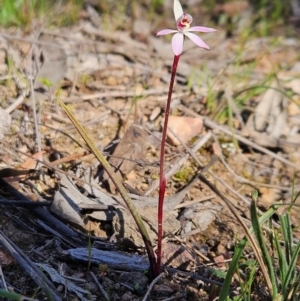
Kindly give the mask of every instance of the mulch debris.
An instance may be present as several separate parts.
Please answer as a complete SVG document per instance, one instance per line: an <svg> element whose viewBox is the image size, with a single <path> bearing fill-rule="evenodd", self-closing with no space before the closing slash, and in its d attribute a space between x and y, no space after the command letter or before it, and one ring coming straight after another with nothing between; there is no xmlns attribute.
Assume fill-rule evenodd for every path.
<svg viewBox="0 0 300 301"><path fill-rule="evenodd" d="M131 30L111 30L95 26L95 20L86 17L71 27L33 30L30 34L17 29L0 30L0 43L1 104L0 111L0 188L0 265L4 276L0 278L0 287L41 300L51 296L52 300L143 300L151 281L147 275L148 263L141 237L135 224L113 184L108 177L56 102L57 96L64 101L87 131L97 147L105 154L123 182L145 223L153 243L156 244L157 214L157 199L160 135L172 63L172 52L170 43L164 39L155 37L155 29L148 22L137 19ZM212 295L217 297L223 279L216 270L225 271L232 257L236 240L244 236L243 230L221 198L211 191L197 176L207 167L204 174L235 207L241 216L248 218L252 190L259 190L259 208L265 210L280 200L290 204L293 181L297 192L300 186L300 128L299 65L298 61L299 45L296 39L280 37L251 38L242 45L238 35L227 39L220 27L219 32L202 36L212 50L204 51L186 40L184 52L180 60L171 106L172 115L166 152L167 184L164 227L165 233L163 265L164 274L152 288L148 300L212 300ZM299 239L299 207L294 206L291 211L292 222L295 227L295 236ZM232 294L238 295L237 280L233 279ZM268 300L256 293L253 300Z"/></svg>

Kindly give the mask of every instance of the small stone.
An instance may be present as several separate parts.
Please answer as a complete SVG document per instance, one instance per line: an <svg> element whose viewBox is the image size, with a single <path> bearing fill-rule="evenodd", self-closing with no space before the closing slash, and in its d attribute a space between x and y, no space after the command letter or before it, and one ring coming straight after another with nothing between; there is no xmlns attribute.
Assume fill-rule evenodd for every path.
<svg viewBox="0 0 300 301"><path fill-rule="evenodd" d="M187 288L187 294L188 300L199 300L200 295L199 294L198 290L197 289L193 287L188 285Z"/></svg>
<svg viewBox="0 0 300 301"><path fill-rule="evenodd" d="M157 107L155 107L153 111L152 111L150 116L149 119L150 121L154 121L160 114L161 113L161 109L158 105Z"/></svg>
<svg viewBox="0 0 300 301"><path fill-rule="evenodd" d="M6 252L1 248L0 249L0 266L7 266L15 262L14 258L8 253Z"/></svg>
<svg viewBox="0 0 300 301"><path fill-rule="evenodd" d="M112 76L109 76L106 80L106 84L110 86L114 86L118 84L116 78Z"/></svg>
<svg viewBox="0 0 300 301"><path fill-rule="evenodd" d="M137 272L125 272L121 273L118 280L120 282L128 284L133 287L137 290L139 291L143 291L146 287L148 284L148 279L143 273Z"/></svg>
<svg viewBox="0 0 300 301"><path fill-rule="evenodd" d="M104 288L104 289L108 289L113 288L114 284L114 283L115 282L110 279L106 277L103 277L102 280L102 284Z"/></svg>
<svg viewBox="0 0 300 301"><path fill-rule="evenodd" d="M143 183L140 185L140 189L144 191L148 189L149 189L149 185L147 183Z"/></svg>
<svg viewBox="0 0 300 301"><path fill-rule="evenodd" d="M167 133L168 137L173 145L179 145L182 143L175 137L178 137L183 143L187 143L190 139L201 133L203 129L203 123L202 119L182 116L171 116L169 117L169 121L168 128L170 129ZM173 133L170 132L172 131Z"/></svg>
<svg viewBox="0 0 300 301"><path fill-rule="evenodd" d="M133 300L133 296L130 292L126 292L122 297L121 300L124 301L129 301Z"/></svg>
<svg viewBox="0 0 300 301"><path fill-rule="evenodd" d="M120 290L121 285L118 283L116 283L114 287L114 288L116 291Z"/></svg>
<svg viewBox="0 0 300 301"><path fill-rule="evenodd" d="M299 99L294 102L290 102L287 109L288 109L288 114L292 116L298 115L300 114L300 110L299 105L300 101Z"/></svg>
<svg viewBox="0 0 300 301"><path fill-rule="evenodd" d="M165 297L172 295L174 291L175 290L168 285L162 284L160 285L155 285L153 291L160 296L167 296Z"/></svg>
<svg viewBox="0 0 300 301"><path fill-rule="evenodd" d="M96 294L99 290L97 286L94 282L88 282L85 284L85 288L92 294Z"/></svg>

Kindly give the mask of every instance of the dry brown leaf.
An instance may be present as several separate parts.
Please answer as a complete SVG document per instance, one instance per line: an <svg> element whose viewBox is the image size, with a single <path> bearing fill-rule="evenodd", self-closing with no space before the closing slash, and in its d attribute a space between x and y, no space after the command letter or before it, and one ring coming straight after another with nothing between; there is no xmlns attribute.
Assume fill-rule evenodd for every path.
<svg viewBox="0 0 300 301"><path fill-rule="evenodd" d="M36 153L32 156L33 158L32 158L28 158L25 162L20 165L20 168L25 169L33 169L35 168L37 163L36 160L32 159L35 158L35 159L40 160L41 160L43 155L45 152L46 151L41 151Z"/></svg>
<svg viewBox="0 0 300 301"><path fill-rule="evenodd" d="M28 158L26 161L19 166L20 170L20 175L5 177L4 179L5 181L10 183L14 182L18 182L25 179L28 175L28 173L31 173L34 168L35 168L37 163L36 160L32 159L34 158L38 160L42 160L42 156L45 152L46 151L42 151L37 153L32 156L33 158ZM16 172L18 171L17 169Z"/></svg>
<svg viewBox="0 0 300 301"><path fill-rule="evenodd" d="M132 124L128 129L118 145L115 150L112 157L109 160L110 165L114 168L114 170L121 181L124 175L126 175L134 169L137 163L145 158L147 149L149 145L149 137L148 133L144 130L142 126L138 124ZM115 186L107 174L104 174L104 179L108 180L110 189L112 193L116 192Z"/></svg>
<svg viewBox="0 0 300 301"><path fill-rule="evenodd" d="M15 261L13 257L8 253L4 252L4 250L0 248L0 266L6 266L11 265Z"/></svg>

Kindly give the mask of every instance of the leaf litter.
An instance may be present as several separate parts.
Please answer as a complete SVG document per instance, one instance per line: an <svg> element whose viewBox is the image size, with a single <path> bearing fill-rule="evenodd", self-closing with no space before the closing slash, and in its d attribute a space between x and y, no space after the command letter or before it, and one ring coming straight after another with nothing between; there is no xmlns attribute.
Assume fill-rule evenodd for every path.
<svg viewBox="0 0 300 301"><path fill-rule="evenodd" d="M132 33L127 29L110 31L94 26L91 18L69 28L42 29L26 36L18 30L1 31L0 69L2 73L1 133L4 137L1 144L1 196L7 200L38 202L50 200L52 206L34 207L1 205L1 245L6 245L5 256L17 246L23 250L21 258L13 258L22 266L21 270L11 261L3 270L6 281L14 290L30 296L38 286L49 285L54 300L60 300L64 294L71 300L73 290L82 301L90 297L105 300L105 295L98 290L93 279L88 273L89 268L95 273L105 292L110 292L111 300L142 300L147 290L147 282L134 282L143 278L143 272L147 267L141 238L133 221L120 198L103 172L55 101L56 96L71 106L75 115L118 171L148 227L151 238L155 244L157 222L156 207L160 133L171 64L171 46L163 40L143 34L137 25ZM237 36L226 39L221 30L219 35L207 36L206 41L212 49L196 57L195 47L188 43L180 65L172 103L172 113L175 125L182 124L183 131L171 127L166 153L166 170L169 170L164 224L165 236L163 261L169 274L154 286L150 296L151 300L162 300L170 296L190 300L201 298L208 301L210 284L221 285L222 280L205 267L208 263L222 268L222 261L232 257L235 240L244 236L244 231L218 196L199 180L198 176L206 165L210 166L205 176L231 201L240 215L249 217L250 194L255 187L260 192L259 205L263 210L280 200L291 203L291 182L299 191L299 118L300 114L296 62L299 45L290 38L284 39L274 48L271 38L255 38L245 45L241 59L237 62ZM5 181L10 175L5 169L24 170L36 167L22 167L22 163L28 161L28 156L39 158L36 174L21 176L13 181ZM34 283L37 265L58 278L60 285ZM36 145L31 93L36 101L42 154ZM66 264L66 274L78 280L65 285L58 271L60 264ZM295 235L299 239L298 222L299 206L291 209L292 222L295 227ZM232 109L233 114L222 121L213 112ZM20 282L13 281L13 273L20 273ZM32 92L29 75L34 74L35 79ZM269 74L275 74L271 82L264 81ZM245 99L241 110L238 103L243 95ZM221 159L209 164L214 154ZM122 266L111 262L107 258L122 262ZM147 27L149 33L155 32L157 28ZM39 291L39 299L44 298L45 292ZM8 59L12 61L12 67L7 66ZM102 251L111 255L98 255ZM254 89L263 86L259 93ZM133 263L142 268L136 270ZM133 131L136 125L140 131Z"/></svg>

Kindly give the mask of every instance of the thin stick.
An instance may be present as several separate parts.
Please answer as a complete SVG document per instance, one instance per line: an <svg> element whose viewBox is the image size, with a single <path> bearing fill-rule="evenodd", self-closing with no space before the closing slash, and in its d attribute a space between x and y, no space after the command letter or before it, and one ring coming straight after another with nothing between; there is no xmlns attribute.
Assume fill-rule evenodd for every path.
<svg viewBox="0 0 300 301"><path fill-rule="evenodd" d="M0 264L0 272L1 280L6 291L8 291L8 290L5 279L3 274L2 267Z"/></svg>
<svg viewBox="0 0 300 301"><path fill-rule="evenodd" d="M34 123L36 135L36 140L38 148L38 152L41 152L41 137L38 124L38 118L36 110L35 94L33 81L34 77L34 73L33 64L35 62L31 62L30 67L30 76L29 74L30 86L31 96L33 115L34 119ZM33 57L34 51L36 51L36 45L35 41L34 41L31 46L29 54L30 54L30 57ZM34 38L34 40L37 40L41 33L41 31L40 30ZM34 55L35 60L36 59L36 55Z"/></svg>
<svg viewBox="0 0 300 301"><path fill-rule="evenodd" d="M52 283L42 272L24 253L12 242L8 239L2 231L0 231L0 243L8 253L9 252L25 271L36 283L38 285L43 289L46 294L49 294L50 298L54 301L61 301L61 297L55 287Z"/></svg>
<svg viewBox="0 0 300 301"><path fill-rule="evenodd" d="M186 154L186 155L179 159L165 175L166 179L170 178L172 175L176 173L181 166L188 160L189 156L189 154ZM200 138L195 144L193 148L190 150L193 154L197 152L212 136L212 132L208 132L205 136ZM159 181L155 181L152 185L150 189L147 190L144 194L144 196L148 196L149 195L158 188L159 184ZM201 167L204 165L200 164ZM189 150L188 147L187 150Z"/></svg>
<svg viewBox="0 0 300 301"><path fill-rule="evenodd" d="M53 203L51 201L47 201L39 202L24 200L12 200L0 199L0 205L13 206L13 205L18 206L30 206L34 207L39 206L49 206Z"/></svg>
<svg viewBox="0 0 300 301"><path fill-rule="evenodd" d="M204 183L217 195L225 202L227 206L238 221L244 230L248 241L249 241L252 247L255 254L256 258L259 263L260 267L265 279L269 291L272 295L272 283L265 265L259 248L255 240L251 234L248 228L239 214L232 203L216 188L216 186L209 182L204 176L200 174L199 176L200 180Z"/></svg>
<svg viewBox="0 0 300 301"><path fill-rule="evenodd" d="M161 278L165 276L165 275L164 271L163 273L159 274L151 283L148 289L146 294L145 295L142 301L147 301L148 298L154 286Z"/></svg>
<svg viewBox="0 0 300 301"><path fill-rule="evenodd" d="M102 92L96 93L92 95L89 94L76 97L72 96L73 97L65 97L61 99L66 103L73 103L85 101L89 100L93 100L106 98L110 98L114 97L115 98L120 97L124 98L142 96L144 97L152 95L160 95L165 94L168 92L165 90L150 89L150 90L141 91L138 96L136 92L128 91L116 91ZM182 97L186 93L174 93L176 98Z"/></svg>
<svg viewBox="0 0 300 301"><path fill-rule="evenodd" d="M23 90L17 99L15 99L15 100L10 106L5 109L5 110L7 113L11 113L13 111L23 102L26 97L28 93L27 93L28 91L27 90Z"/></svg>
<svg viewBox="0 0 300 301"><path fill-rule="evenodd" d="M106 292L105 291L103 287L100 283L97 278L93 272L90 272L90 274L92 277L94 281L98 287L100 291L104 297L107 301L110 301L110 299Z"/></svg>
<svg viewBox="0 0 300 301"><path fill-rule="evenodd" d="M290 166L297 170L300 170L300 166L293 163L277 154L276 154L246 138L242 136L237 133L235 133L235 138L241 142L261 152L271 156L272 157L280 161L285 164ZM201 118L206 126L212 129L218 130L230 136L232 136L232 132L229 128L224 125L219 125L212 120L207 117L204 118L198 114L182 105L178 105L178 107L177 108L190 115L196 117Z"/></svg>
<svg viewBox="0 0 300 301"><path fill-rule="evenodd" d="M179 209L184 207L188 207L198 203L206 201L212 199L216 197L216 195L212 195L208 196L201 198L193 200L194 201L185 202L176 206L174 209Z"/></svg>

